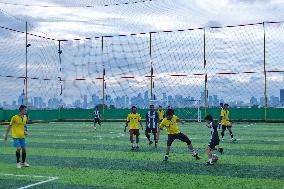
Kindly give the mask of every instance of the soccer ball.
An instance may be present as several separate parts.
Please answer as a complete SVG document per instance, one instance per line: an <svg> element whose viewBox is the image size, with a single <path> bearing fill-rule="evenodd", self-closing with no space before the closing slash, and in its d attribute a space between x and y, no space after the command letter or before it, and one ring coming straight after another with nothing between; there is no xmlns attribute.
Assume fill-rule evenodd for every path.
<svg viewBox="0 0 284 189"><path fill-rule="evenodd" d="M212 158L213 162L217 162L218 160L218 156L216 154L212 154Z"/></svg>

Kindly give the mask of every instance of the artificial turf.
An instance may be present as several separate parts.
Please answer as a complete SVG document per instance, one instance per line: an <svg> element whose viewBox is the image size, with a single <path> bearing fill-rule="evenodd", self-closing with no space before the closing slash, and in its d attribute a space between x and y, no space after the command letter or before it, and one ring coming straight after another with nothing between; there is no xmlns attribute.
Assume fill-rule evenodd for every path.
<svg viewBox="0 0 284 189"><path fill-rule="evenodd" d="M181 130L191 138L193 146L197 148L202 159L197 161L190 155L184 143L180 142L174 142L169 162L162 162L165 150L166 140L166 132L161 133L161 139L157 149L149 145L141 130L141 146L139 151L130 151L129 137L128 132L124 134L122 123L105 123L95 131L92 127L92 123L42 123L29 125L28 150L28 161L32 166L28 168L16 169L15 158L15 150L10 139L6 144L1 138L0 144L0 188L10 189L23 187L46 179L28 177L6 176L1 174L32 175L38 175L50 177L58 177L58 179L32 188L66 188L70 189L75 188L161 188L216 188L220 189L237 188L284 188L284 123L236 123L233 128L234 136L238 139L238 143L230 143L228 131L225 135L225 141L220 145L226 149L224 154L219 156L218 164L209 167L204 165L207 160L204 150L208 143L209 137L209 130L205 128L203 123L188 123L181 125ZM0 126L0 130L3 134L7 126Z"/></svg>

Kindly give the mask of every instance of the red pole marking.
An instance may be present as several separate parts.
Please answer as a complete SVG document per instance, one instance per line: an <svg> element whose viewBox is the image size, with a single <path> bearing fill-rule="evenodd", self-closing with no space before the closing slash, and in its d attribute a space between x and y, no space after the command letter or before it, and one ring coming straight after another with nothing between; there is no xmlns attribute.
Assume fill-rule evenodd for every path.
<svg viewBox="0 0 284 189"><path fill-rule="evenodd" d="M95 78L98 80L102 80L104 78L100 77Z"/></svg>
<svg viewBox="0 0 284 189"><path fill-rule="evenodd" d="M84 78L76 78L75 80L81 81L82 80L87 80Z"/></svg>
<svg viewBox="0 0 284 189"><path fill-rule="evenodd" d="M81 40L82 39L76 38L78 39L72 39L76 41Z"/></svg>
<svg viewBox="0 0 284 189"><path fill-rule="evenodd" d="M30 78L33 79L40 79L36 77L32 77L34 78Z"/></svg>
<svg viewBox="0 0 284 189"><path fill-rule="evenodd" d="M183 77L188 75L182 74L174 74L169 76L178 77Z"/></svg>
<svg viewBox="0 0 284 189"><path fill-rule="evenodd" d="M134 79L136 77L130 76L123 76L120 78L125 79Z"/></svg>
<svg viewBox="0 0 284 189"><path fill-rule="evenodd" d="M217 73L215 74L225 75L236 74L238 73L230 72L224 72L222 73Z"/></svg>
<svg viewBox="0 0 284 189"><path fill-rule="evenodd" d="M251 71L247 71L245 72L241 72L244 73L249 74L253 73L257 73L252 71Z"/></svg>
<svg viewBox="0 0 284 189"><path fill-rule="evenodd" d="M276 73L280 73L284 72L284 71L278 70L269 70L271 71L267 71L265 72Z"/></svg>
<svg viewBox="0 0 284 189"><path fill-rule="evenodd" d="M155 77L157 76L147 76L149 75L145 76L146 77L148 78Z"/></svg>
<svg viewBox="0 0 284 189"><path fill-rule="evenodd" d="M42 80L47 80L45 81L50 80L52 79L45 78ZM62 81L62 80L61 79L61 81Z"/></svg>

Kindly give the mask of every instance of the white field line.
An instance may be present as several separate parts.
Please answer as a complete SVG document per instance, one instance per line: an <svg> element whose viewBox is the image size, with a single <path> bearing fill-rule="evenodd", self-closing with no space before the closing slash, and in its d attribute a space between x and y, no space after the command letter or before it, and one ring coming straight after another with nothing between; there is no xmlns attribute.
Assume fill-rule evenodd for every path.
<svg viewBox="0 0 284 189"><path fill-rule="evenodd" d="M32 184L18 188L19 189L25 189L40 185L41 185L45 183L53 181L58 179L58 177L52 177L44 176L28 175L24 175L8 174L0 173L0 175L5 176L23 177L38 178L43 178L48 179L43 181L42 181L34 183L35 184Z"/></svg>

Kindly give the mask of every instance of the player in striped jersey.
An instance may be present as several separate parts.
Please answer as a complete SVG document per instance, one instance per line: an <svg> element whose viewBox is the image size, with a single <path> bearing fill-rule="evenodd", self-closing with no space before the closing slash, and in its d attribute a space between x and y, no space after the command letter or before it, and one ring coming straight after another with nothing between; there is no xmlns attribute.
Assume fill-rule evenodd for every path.
<svg viewBox="0 0 284 189"><path fill-rule="evenodd" d="M154 105L150 105L150 112L149 110L146 114L146 127L145 134L149 142L149 145L153 144L153 141L151 141L150 134L148 133L153 133L155 143L155 147L157 147L157 142L158 144L157 137L157 127L159 123L159 116L157 112L155 110Z"/></svg>
<svg viewBox="0 0 284 189"><path fill-rule="evenodd" d="M94 115L94 129L98 128L96 127L96 123L98 123L101 127L100 113L97 106L96 108L95 106Z"/></svg>

